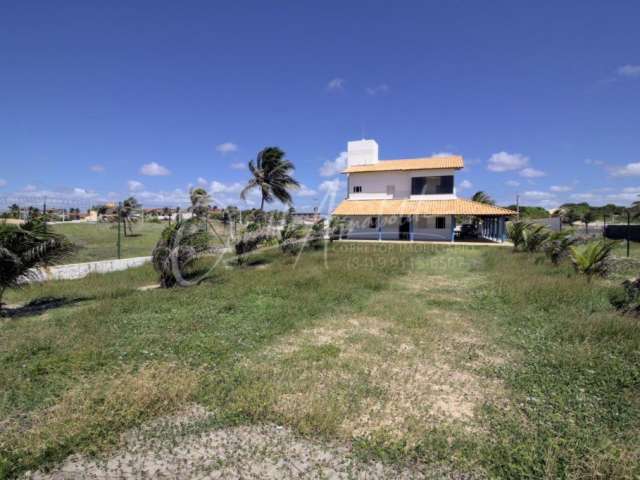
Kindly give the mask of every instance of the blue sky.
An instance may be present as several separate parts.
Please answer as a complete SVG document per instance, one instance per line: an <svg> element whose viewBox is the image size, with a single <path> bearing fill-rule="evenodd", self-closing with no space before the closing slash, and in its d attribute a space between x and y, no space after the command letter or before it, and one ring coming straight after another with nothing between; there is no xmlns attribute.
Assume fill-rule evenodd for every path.
<svg viewBox="0 0 640 480"><path fill-rule="evenodd" d="M190 185L205 184L219 202L239 204L238 191L247 178L246 162L266 145L279 145L296 165L296 177L306 186L294 198L298 210L320 202L325 192L343 188L337 173L347 141L364 136L378 140L382 159L406 158L447 152L464 155L467 166L457 182L462 196L484 189L502 204L513 203L518 191L524 203L553 207L565 201L631 203L640 192L640 1L569 1L559 2L295 1L157 2L4 2L0 15L0 196L68 198L82 206L105 199L122 199L132 191L147 206L183 203Z"/></svg>

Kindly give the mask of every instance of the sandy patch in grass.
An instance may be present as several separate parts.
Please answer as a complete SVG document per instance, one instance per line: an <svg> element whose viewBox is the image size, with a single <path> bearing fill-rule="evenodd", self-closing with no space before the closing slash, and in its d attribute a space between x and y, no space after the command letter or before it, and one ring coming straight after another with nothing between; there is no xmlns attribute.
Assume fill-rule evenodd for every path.
<svg viewBox="0 0 640 480"><path fill-rule="evenodd" d="M153 478L262 479L298 478L305 479L331 478L344 479L470 478L444 469L432 469L428 473L413 467L396 467L376 462L365 462L353 457L348 447L338 444L312 441L295 435L291 430L274 425L243 426L209 431L205 423L208 416L206 410L196 408L182 414L157 420L140 429L127 433L124 448L115 454L97 459L78 455L72 456L51 472L37 472L27 476L40 480L55 480L83 478Z"/></svg>
<svg viewBox="0 0 640 480"><path fill-rule="evenodd" d="M343 438L362 437L383 433L388 437L413 443L432 427L448 424L471 430L479 429L476 416L477 409L486 402L497 401L501 391L500 385L478 373L478 368L494 361L492 357L478 353L486 347L478 334L474 334L458 313L438 310L424 312L425 318L434 319L425 323L425 330L409 329L375 317L333 318L316 327L292 335L268 351L259 362L258 374L276 388L273 408L282 422L294 425L306 432L329 431ZM462 342L466 345L462 351L475 351L471 361L467 357L459 358L457 350Z"/></svg>

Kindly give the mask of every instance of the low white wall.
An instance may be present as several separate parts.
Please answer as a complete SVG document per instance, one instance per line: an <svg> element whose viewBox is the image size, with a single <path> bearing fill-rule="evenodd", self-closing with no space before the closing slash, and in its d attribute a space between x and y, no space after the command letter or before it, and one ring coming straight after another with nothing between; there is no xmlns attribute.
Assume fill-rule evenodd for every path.
<svg viewBox="0 0 640 480"><path fill-rule="evenodd" d="M80 279L92 273L106 273L125 270L131 268L142 266L146 263L151 261L151 256L145 257L138 257L122 259L117 259L55 266L39 270L36 278L30 281L65 280Z"/></svg>

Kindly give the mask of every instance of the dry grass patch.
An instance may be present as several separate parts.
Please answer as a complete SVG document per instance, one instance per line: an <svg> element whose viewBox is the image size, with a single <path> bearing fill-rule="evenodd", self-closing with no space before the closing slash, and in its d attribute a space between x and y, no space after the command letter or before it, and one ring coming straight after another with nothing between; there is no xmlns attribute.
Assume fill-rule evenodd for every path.
<svg viewBox="0 0 640 480"><path fill-rule="evenodd" d="M460 341L459 329L469 334L469 327L461 327L459 314L437 310L421 329L409 328L373 317L331 318L320 325L289 336L246 365L263 382L269 385L269 419L295 426L306 433L323 432L333 434L345 439L383 434L394 440L402 440L412 444L420 440L431 428L445 424L468 430L478 430L476 410L486 402L500 401L501 389L497 382L481 375L478 370L488 359L479 354L470 359L459 357L455 344ZM484 348L482 342L478 340L466 347L477 350Z"/></svg>
<svg viewBox="0 0 640 480"><path fill-rule="evenodd" d="M77 451L95 453L118 443L120 434L126 430L154 417L175 411L183 407L192 397L198 384L198 373L172 364L149 364L136 370L120 371L110 375L96 376L70 389L52 407L38 411L25 418L16 415L7 422L0 433L0 451L10 452L16 461L18 457L23 465L35 465L57 460Z"/></svg>

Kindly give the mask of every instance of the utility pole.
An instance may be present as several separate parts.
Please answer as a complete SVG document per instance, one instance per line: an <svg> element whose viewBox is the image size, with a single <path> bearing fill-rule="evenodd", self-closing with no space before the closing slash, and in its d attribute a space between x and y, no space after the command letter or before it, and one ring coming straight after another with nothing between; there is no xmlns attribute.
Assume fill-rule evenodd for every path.
<svg viewBox="0 0 640 480"><path fill-rule="evenodd" d="M627 210L627 222L626 237L627 257L631 256L630 255L630 217L631 215L629 210Z"/></svg>
<svg viewBox="0 0 640 480"><path fill-rule="evenodd" d="M122 202L119 202L117 212L117 218L118 222L117 229L117 258L120 259L121 257L121 216Z"/></svg>

